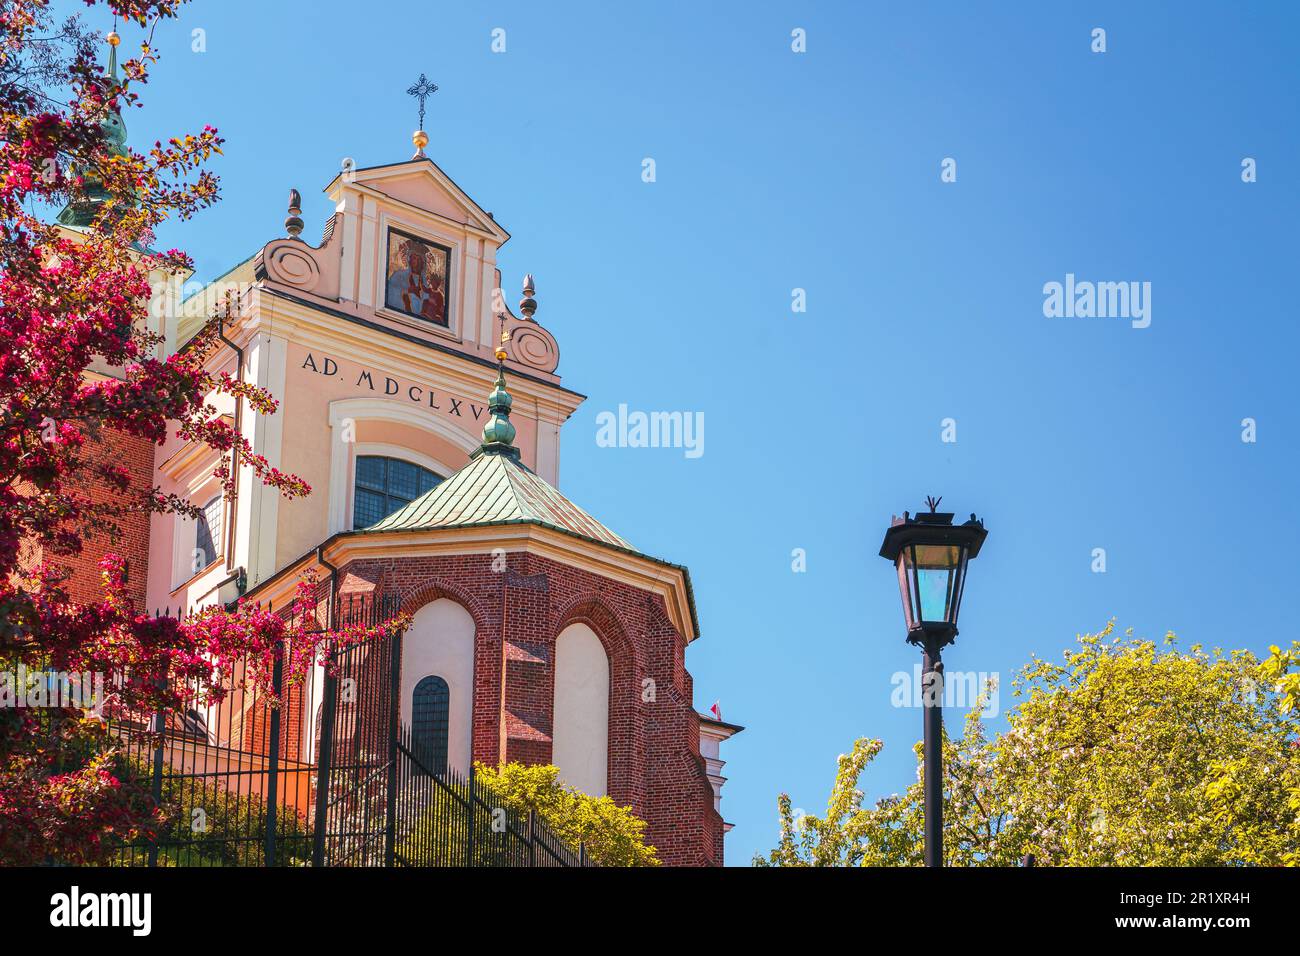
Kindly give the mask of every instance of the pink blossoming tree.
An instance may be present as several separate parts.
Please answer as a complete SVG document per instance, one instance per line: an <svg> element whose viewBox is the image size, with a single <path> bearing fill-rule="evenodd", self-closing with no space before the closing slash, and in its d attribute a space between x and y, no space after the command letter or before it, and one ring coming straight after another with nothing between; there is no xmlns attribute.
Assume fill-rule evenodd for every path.
<svg viewBox="0 0 1300 956"><path fill-rule="evenodd" d="M115 118L134 104L157 53L146 40L121 66L122 77L106 76L96 62L100 46L75 19L56 24L45 0L0 0L0 559L0 667L120 675L116 704L141 713L179 705L182 685L214 699L229 691L236 676L266 688L273 663L283 653L287 681L299 680L332 643L363 640L404 625L313 634L249 602L185 619L151 616L126 597L123 561L110 552L102 562L104 598L94 604L72 600L66 587L67 563L92 539L114 541L128 516L164 512L197 515L192 503L132 480L104 437L116 433L159 444L171 433L219 451L223 488L232 491L235 459L288 498L310 493L303 480L272 468L213 408L214 395L233 396L261 415L275 413L277 402L268 392L208 368L208 358L221 345L214 319L176 354L159 358L158 337L146 331L151 272L185 270L190 262L181 251L152 252L154 229L168 217L187 219L217 199L218 179L202 166L223 144L214 127L136 152L112 136ZM115 843L147 830L156 807L112 774L112 740L79 712L49 714L0 708L0 863L55 861L86 863L103 859ZM184 0L108 0L102 5L151 36L158 19L175 16ZM71 234L35 210L81 209L85 225ZM118 370L113 376L87 376L96 362Z"/></svg>

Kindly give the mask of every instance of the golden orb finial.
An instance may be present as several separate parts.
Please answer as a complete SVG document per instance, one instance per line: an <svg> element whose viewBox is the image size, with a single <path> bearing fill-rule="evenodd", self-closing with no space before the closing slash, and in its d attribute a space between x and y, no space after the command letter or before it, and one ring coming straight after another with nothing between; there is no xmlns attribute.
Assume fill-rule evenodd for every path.
<svg viewBox="0 0 1300 956"><path fill-rule="evenodd" d="M114 29L106 35L106 40L110 46L117 47L120 43L120 36Z"/></svg>
<svg viewBox="0 0 1300 956"><path fill-rule="evenodd" d="M498 345L496 346L495 355L499 363L503 363L508 357L508 352L505 345L511 340L511 334L506 328L506 316L502 314L498 316L500 325L500 333Z"/></svg>
<svg viewBox="0 0 1300 956"><path fill-rule="evenodd" d="M413 132L412 139L417 151L414 158L419 158L424 156L424 147L429 143L429 138L426 132L421 129Z"/></svg>

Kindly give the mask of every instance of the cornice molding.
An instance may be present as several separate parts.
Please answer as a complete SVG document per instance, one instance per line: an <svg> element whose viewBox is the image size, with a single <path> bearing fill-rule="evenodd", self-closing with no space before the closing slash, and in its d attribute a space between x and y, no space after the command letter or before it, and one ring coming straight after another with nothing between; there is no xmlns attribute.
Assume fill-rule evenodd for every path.
<svg viewBox="0 0 1300 956"><path fill-rule="evenodd" d="M189 441L178 449L157 467L158 472L182 485L189 485L198 471L220 459L221 453L202 442ZM233 416L226 414L217 416L233 427Z"/></svg>
<svg viewBox="0 0 1300 956"><path fill-rule="evenodd" d="M365 532L336 534L316 551L304 556L253 590L259 600L277 604L291 598L301 575L310 569L326 570L317 557L318 553L332 566L342 568L348 563L369 558L394 559L474 554L492 555L497 548L509 552L527 552L662 596L671 624L689 643L697 639L685 569L629 552L617 550L536 524L513 524L463 528L451 528L380 533Z"/></svg>

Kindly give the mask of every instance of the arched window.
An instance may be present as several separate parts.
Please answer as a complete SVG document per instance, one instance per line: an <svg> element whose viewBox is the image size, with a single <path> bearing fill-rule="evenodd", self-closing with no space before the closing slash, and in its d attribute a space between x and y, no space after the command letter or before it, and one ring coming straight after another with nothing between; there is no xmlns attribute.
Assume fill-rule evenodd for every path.
<svg viewBox="0 0 1300 956"><path fill-rule="evenodd" d="M444 479L433 472L416 464L399 459L381 456L358 456L356 460L356 476L354 494L354 529L361 529L373 525L431 489Z"/></svg>
<svg viewBox="0 0 1300 956"><path fill-rule="evenodd" d="M413 693L412 706L411 739L416 757L427 769L440 776L446 773L448 752L450 700L450 691L447 683L441 676L429 675L418 681Z"/></svg>
<svg viewBox="0 0 1300 956"><path fill-rule="evenodd" d="M201 566L191 568L192 573L196 573L214 562L218 555L218 544L220 540L222 515L222 498L218 495L204 505L196 521L196 535L194 548L197 565L201 560Z"/></svg>
<svg viewBox="0 0 1300 956"><path fill-rule="evenodd" d="M311 762L319 765L320 757L320 747L323 724L323 700L316 705L314 720L314 738Z"/></svg>

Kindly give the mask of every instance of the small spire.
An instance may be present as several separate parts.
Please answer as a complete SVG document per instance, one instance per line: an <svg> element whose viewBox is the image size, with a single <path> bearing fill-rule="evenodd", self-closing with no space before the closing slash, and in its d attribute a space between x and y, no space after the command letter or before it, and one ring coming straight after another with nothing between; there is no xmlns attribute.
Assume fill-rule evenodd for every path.
<svg viewBox="0 0 1300 956"><path fill-rule="evenodd" d="M503 454L518 459L520 451L512 445L517 430L508 417L514 401L506 388L504 366L508 354L505 346L511 337L505 328L505 317L501 316L501 336L495 354L498 361L498 375L493 388L488 398L490 417L483 430L483 442L479 452L485 454Z"/></svg>
<svg viewBox="0 0 1300 956"><path fill-rule="evenodd" d="M304 228L304 222L301 217L301 199L299 191L291 188L288 205L288 214L284 223L286 230L291 238L298 239Z"/></svg>
<svg viewBox="0 0 1300 956"><path fill-rule="evenodd" d="M87 176L84 197L69 202L57 216L57 221L63 225L81 229L90 226L110 197L103 185L93 177ZM125 156L127 131L119 109L115 106L101 121L100 125L109 153L118 156ZM115 19L114 28L104 37L109 49L104 81L111 89L119 86L116 50L122 39L117 32ZM73 173L77 171L74 164Z"/></svg>
<svg viewBox="0 0 1300 956"><path fill-rule="evenodd" d="M110 48L109 55L108 76L116 82L117 76L117 62L116 49L120 43L120 36L116 30L116 21L114 27L106 36L106 40Z"/></svg>
<svg viewBox="0 0 1300 956"><path fill-rule="evenodd" d="M506 388L504 369L500 367L493 391L489 395L489 411L491 415L483 430L483 447L485 451L495 450L491 446L503 446L498 450L513 449L512 444L517 431L509 419L509 413L512 407L512 398Z"/></svg>
<svg viewBox="0 0 1300 956"><path fill-rule="evenodd" d="M115 107L111 114L100 125L114 153L123 154L126 138L126 129L119 110ZM114 87L119 85L117 57L117 48L121 41L121 36L116 32L116 19L113 29L106 35L105 39L109 47L105 79Z"/></svg>

